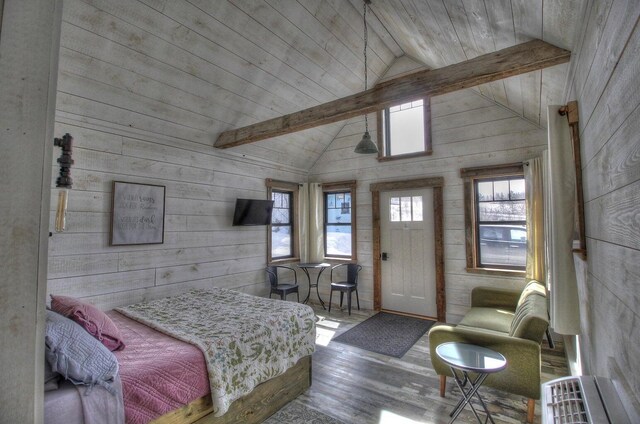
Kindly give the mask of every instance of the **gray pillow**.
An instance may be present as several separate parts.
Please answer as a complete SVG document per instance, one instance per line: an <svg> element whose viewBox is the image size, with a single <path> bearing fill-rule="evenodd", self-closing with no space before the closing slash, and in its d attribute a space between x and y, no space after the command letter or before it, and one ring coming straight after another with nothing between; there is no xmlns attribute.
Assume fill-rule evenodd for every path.
<svg viewBox="0 0 640 424"><path fill-rule="evenodd" d="M45 357L45 363L44 376L45 374L44 383L44 388L45 392L58 389L58 382L61 376L57 373L52 370L50 365Z"/></svg>
<svg viewBox="0 0 640 424"><path fill-rule="evenodd" d="M67 318L52 311L47 310L45 334L45 357L53 372L57 372L76 385L87 385L89 390L95 385L103 387L111 393L116 394L112 384L118 371L118 363L116 357L99 341L90 335L82 326Z"/></svg>

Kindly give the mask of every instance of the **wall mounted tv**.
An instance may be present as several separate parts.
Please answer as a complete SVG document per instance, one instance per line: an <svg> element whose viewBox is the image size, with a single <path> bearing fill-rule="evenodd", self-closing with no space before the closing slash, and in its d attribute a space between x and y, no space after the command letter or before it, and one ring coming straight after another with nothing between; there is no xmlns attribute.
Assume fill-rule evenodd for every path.
<svg viewBox="0 0 640 424"><path fill-rule="evenodd" d="M272 200L246 199L237 199L236 202L233 220L233 225L236 226L264 225L268 225L271 223L271 219L274 201Z"/></svg>

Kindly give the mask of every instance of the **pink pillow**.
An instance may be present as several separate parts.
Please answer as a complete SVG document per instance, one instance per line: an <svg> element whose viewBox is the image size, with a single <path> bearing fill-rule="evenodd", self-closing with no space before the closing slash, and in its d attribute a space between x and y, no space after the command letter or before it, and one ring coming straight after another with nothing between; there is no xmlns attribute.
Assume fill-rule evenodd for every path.
<svg viewBox="0 0 640 424"><path fill-rule="evenodd" d="M51 295L51 306L52 310L71 319L79 324L90 334L98 340L111 351L122 350L125 346L118 329L111 319L102 311L93 305L81 301L71 297Z"/></svg>

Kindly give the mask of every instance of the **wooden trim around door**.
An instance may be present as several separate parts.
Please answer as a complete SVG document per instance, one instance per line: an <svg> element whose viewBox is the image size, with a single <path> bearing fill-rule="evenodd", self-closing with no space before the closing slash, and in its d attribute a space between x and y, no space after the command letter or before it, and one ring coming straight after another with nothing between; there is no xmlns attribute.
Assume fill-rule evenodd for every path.
<svg viewBox="0 0 640 424"><path fill-rule="evenodd" d="M372 212L373 262L374 310L381 311L381 233L380 222L381 218L380 207L380 192L420 188L433 188L435 255L437 321L446 322L446 304L444 262L444 238L443 215L443 195L444 177L432 177L411 180L375 183L370 184L370 190L372 194Z"/></svg>

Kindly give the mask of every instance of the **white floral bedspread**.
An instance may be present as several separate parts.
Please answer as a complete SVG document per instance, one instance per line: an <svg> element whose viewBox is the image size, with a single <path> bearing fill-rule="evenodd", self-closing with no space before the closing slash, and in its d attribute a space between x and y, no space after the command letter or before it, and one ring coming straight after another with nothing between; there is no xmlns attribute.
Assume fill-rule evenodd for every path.
<svg viewBox="0 0 640 424"><path fill-rule="evenodd" d="M252 391L255 386L281 374L303 357L312 354L315 349L315 319L313 311L310 307L298 303L258 297L227 289L217 289L207 290L197 289L179 295L118 308L118 311L159 331L199 347L204 354L207 364L215 416L223 415L233 401Z"/></svg>

